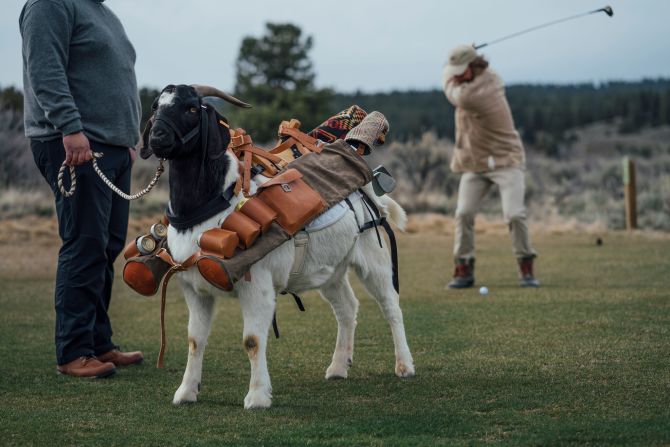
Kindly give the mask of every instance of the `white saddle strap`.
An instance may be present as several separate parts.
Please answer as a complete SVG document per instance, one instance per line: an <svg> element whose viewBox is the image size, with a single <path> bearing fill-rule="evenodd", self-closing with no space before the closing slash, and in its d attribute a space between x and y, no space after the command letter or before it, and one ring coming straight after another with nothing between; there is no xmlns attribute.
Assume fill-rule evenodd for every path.
<svg viewBox="0 0 670 447"><path fill-rule="evenodd" d="M294 237L295 255L293 264L289 278L290 279L301 274L303 269L309 240L309 234L305 231L299 231Z"/></svg>

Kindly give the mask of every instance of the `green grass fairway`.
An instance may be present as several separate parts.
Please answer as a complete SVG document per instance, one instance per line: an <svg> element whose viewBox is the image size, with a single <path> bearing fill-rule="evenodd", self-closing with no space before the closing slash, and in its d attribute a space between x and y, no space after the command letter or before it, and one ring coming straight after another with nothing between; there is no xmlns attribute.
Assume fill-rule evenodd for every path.
<svg viewBox="0 0 670 447"><path fill-rule="evenodd" d="M536 271L544 286L536 291L516 287L516 268L507 235L478 235L477 284L489 286L490 295L482 298L476 290L446 291L442 288L452 272L450 236L406 235L400 238L401 272L401 302L418 376L404 381L394 376L394 356L390 331L375 303L355 284L361 302L353 367L347 380L327 381L323 378L334 347L336 324L329 306L313 292L302 296L308 312L300 313L290 298L280 296L277 314L282 338L269 341L268 360L275 395L271 410L249 412L242 409L250 370L242 345L240 308L236 300L222 299L205 357L202 388L197 405L172 406L171 399L181 380L187 356L187 309L174 280L168 301L168 347L165 370L154 369L159 345L159 299L139 297L118 280L111 310L116 342L126 349L142 349L147 359L144 365L120 370L114 378L96 381L67 378L55 374L52 334L53 330L52 274L47 271L0 277L0 445L267 445L388 446L500 444L521 445L587 444L592 445L661 445L670 443L670 236L613 233L604 235L604 246L596 246L594 236L573 233L536 235L535 244L540 254ZM25 256L40 256L37 246Z"/></svg>

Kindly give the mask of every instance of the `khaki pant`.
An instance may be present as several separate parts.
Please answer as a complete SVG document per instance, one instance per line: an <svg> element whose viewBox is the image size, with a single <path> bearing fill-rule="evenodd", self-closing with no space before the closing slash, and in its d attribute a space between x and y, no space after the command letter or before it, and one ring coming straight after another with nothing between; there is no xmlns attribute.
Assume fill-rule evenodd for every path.
<svg viewBox="0 0 670 447"><path fill-rule="evenodd" d="M475 216L482 200L493 184L498 185L502 204L504 218L509 227L513 247L513 251L517 258L535 256L536 254L531 245L529 236L524 202L525 188L525 183L523 170L519 168L503 168L489 172L477 173L467 172L462 175L459 185L457 209L455 214L456 224L454 247L454 258L475 258L474 227Z"/></svg>

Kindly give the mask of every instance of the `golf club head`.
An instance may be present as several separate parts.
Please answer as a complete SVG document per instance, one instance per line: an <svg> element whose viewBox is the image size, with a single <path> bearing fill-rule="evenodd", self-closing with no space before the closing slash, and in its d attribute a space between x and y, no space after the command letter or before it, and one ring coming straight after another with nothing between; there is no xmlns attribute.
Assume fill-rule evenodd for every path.
<svg viewBox="0 0 670 447"><path fill-rule="evenodd" d="M597 10L593 11L594 13L599 12L604 12L610 17L614 16L613 15L613 10L611 6L608 5L604 7Z"/></svg>
<svg viewBox="0 0 670 447"><path fill-rule="evenodd" d="M373 170L373 179L372 183L374 192L378 196L382 196L393 191L396 186L396 181L388 171L381 165Z"/></svg>

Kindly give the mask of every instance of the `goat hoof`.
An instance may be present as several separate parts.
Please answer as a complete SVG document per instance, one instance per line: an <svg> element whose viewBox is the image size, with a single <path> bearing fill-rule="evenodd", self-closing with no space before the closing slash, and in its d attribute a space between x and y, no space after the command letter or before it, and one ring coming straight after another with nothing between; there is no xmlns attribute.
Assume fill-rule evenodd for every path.
<svg viewBox="0 0 670 447"><path fill-rule="evenodd" d="M173 404L177 405L182 404L189 403L193 403L197 402L197 391L187 388L182 385L175 393L173 400Z"/></svg>
<svg viewBox="0 0 670 447"><path fill-rule="evenodd" d="M244 400L244 408L248 410L270 408L272 401L272 397L271 393L261 390L257 390L253 391L249 391Z"/></svg>
<svg viewBox="0 0 670 447"><path fill-rule="evenodd" d="M327 369L325 377L327 380L346 379L348 375L348 371L346 366L331 364Z"/></svg>
<svg viewBox="0 0 670 447"><path fill-rule="evenodd" d="M415 374L415 369L412 363L406 364L401 362L397 362L395 368L395 373L398 377L405 378L413 377Z"/></svg>

